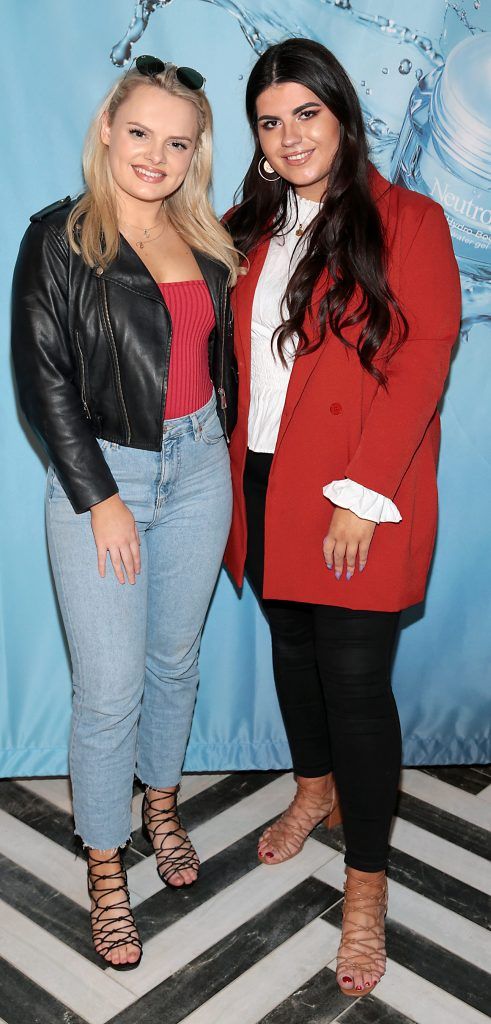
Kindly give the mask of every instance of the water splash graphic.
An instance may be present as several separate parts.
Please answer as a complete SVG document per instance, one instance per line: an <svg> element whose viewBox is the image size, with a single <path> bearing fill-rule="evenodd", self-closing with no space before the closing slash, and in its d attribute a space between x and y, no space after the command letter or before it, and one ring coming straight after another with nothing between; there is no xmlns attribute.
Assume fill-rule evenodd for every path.
<svg viewBox="0 0 491 1024"><path fill-rule="evenodd" d="M417 30L385 16L360 10L349 0L284 0L243 0L201 0L220 9L235 19L252 50L259 55L271 44L289 36L315 38L332 49L350 74L359 94L373 159L383 174L419 191L426 191L423 182L409 172L404 176L396 156L409 121L416 143L425 129L431 95L450 51L466 36L477 36L491 29L491 12L478 0L446 0L439 39L432 39ZM491 233L487 244L484 231L479 272L473 273L472 260L459 260L462 281L464 314L463 327L467 335L474 324L491 321ZM114 66L123 67L131 60L134 46L142 39L150 18L157 10L180 0L137 0L125 34L114 46L110 55ZM491 160L485 167L485 183L479 186L488 196L486 207L491 206ZM407 114L401 129L402 113L406 110ZM360 66L360 53L365 65Z"/></svg>

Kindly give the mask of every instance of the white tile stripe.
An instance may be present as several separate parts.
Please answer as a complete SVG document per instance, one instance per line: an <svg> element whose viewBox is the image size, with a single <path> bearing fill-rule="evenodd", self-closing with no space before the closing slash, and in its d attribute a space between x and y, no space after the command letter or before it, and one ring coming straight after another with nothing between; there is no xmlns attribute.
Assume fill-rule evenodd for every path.
<svg viewBox="0 0 491 1024"><path fill-rule="evenodd" d="M280 813L287 805L291 799L295 788L292 775L285 775L243 799L190 832L191 838L202 861L207 860L246 835L271 817ZM150 857L129 869L128 876L130 887L138 892L139 896L145 899L153 895L161 889L161 883L156 872L154 858ZM185 823L185 810L182 818Z"/></svg>
<svg viewBox="0 0 491 1024"><path fill-rule="evenodd" d="M86 877L86 865L82 858L77 858L57 843L47 838L37 831L0 809L0 852L56 890L86 909L89 907Z"/></svg>
<svg viewBox="0 0 491 1024"><path fill-rule="evenodd" d="M0 809L0 852L43 881L85 909L89 909L85 861L16 818ZM239 801L230 808L206 822L193 831L191 835L203 860L207 859L233 843L274 815L280 813L290 800L294 791L292 775L285 775L253 794ZM160 890L162 885L156 871L154 857L148 857L127 871L132 903L134 907ZM191 785L187 789L188 794L192 792ZM212 780L214 776L206 776L207 780ZM50 780L62 783L67 780Z"/></svg>
<svg viewBox="0 0 491 1024"><path fill-rule="evenodd" d="M86 910L90 907L86 878L87 870L85 861L43 835L35 829L0 809L0 852L19 865ZM32 793L48 800L61 809L71 813L71 800L68 778L23 780L22 785ZM138 890L135 877L129 872L129 883L132 906L136 906L150 895L159 890L161 883L156 873L153 857L141 863L146 866L141 876L152 880L143 893ZM184 799L188 799L210 787L225 775L185 776L182 787ZM133 800L135 827L141 823L141 794ZM212 818L207 826L212 827Z"/></svg>
<svg viewBox="0 0 491 1024"><path fill-rule="evenodd" d="M66 813L73 814L70 782L68 777L60 777L58 778L36 778L19 780L19 784L28 791L48 801ZM199 794L227 777L227 773L213 774L194 774L184 775L181 784L180 800L185 801ZM132 800L132 831L141 825L141 812L142 794L138 793Z"/></svg>
<svg viewBox="0 0 491 1024"><path fill-rule="evenodd" d="M329 937L327 944L324 923L318 918L298 932L181 1021L181 1024L229 1024L233 1020L245 1024L255 1024L302 986L314 975L326 966L327 961L336 955L338 936Z"/></svg>
<svg viewBox="0 0 491 1024"><path fill-rule="evenodd" d="M101 1024L130 1005L134 1000L130 993L118 984L117 980L108 977L107 973L92 964L72 949L2 901L0 901L0 955L33 981L91 1024Z"/></svg>
<svg viewBox="0 0 491 1024"><path fill-rule="evenodd" d="M0 852L17 864L47 884L85 909L89 910L90 904L87 889L87 867L84 859L75 855L16 818L0 809ZM130 884L131 898L134 907L143 900L140 893Z"/></svg>
<svg viewBox="0 0 491 1024"><path fill-rule="evenodd" d="M376 997L386 1004L404 1014L418 1024L489 1024L489 1018L475 1009L395 962L388 959L386 974L376 988ZM335 932L339 938L339 931L327 922L322 921L327 930L325 942L330 942ZM334 971L336 963L333 961L327 965Z"/></svg>
<svg viewBox="0 0 491 1024"><path fill-rule="evenodd" d="M491 935L486 929L471 922L454 912L398 883L391 880L389 884L389 917L454 954L474 964L484 971L489 971L491 963ZM343 857L340 855L315 872L315 877L328 884L342 890L345 875Z"/></svg>
<svg viewBox="0 0 491 1024"><path fill-rule="evenodd" d="M142 962L137 971L118 977L118 981L139 997L163 981L273 902L284 895L319 868L329 858L335 856L336 852L312 840L308 840L302 853L295 858L272 869L261 865L147 942ZM108 975L113 973L109 968Z"/></svg>
<svg viewBox="0 0 491 1024"><path fill-rule="evenodd" d="M258 868L174 925L146 944L146 949L160 962L149 966L151 972L161 973L163 959L165 959L165 976L157 979L163 980L216 941L224 935L294 886L302 879L294 877L277 894L275 886L269 885L256 893L259 884L254 880L253 891L249 897L249 881L260 873L272 879L287 868L299 864L306 852L315 859L314 849L321 849L324 862L331 857L341 863L341 859L336 852L313 840L309 840L303 856L276 869ZM74 899L74 879L79 865L83 874L83 900L79 897L76 902L87 905L84 861L76 859L65 850L33 829L0 810L0 850L13 860L48 882L60 891L65 891L60 885L60 868L62 879L72 891L65 893ZM453 913L414 893L402 886L393 883L391 887L391 916L465 958L476 962L477 936L472 933L476 927L479 935L484 931ZM194 832L194 839L201 843L202 857L211 856L282 810L291 797L293 786L291 776L284 776L258 792L240 801L233 807L207 822ZM391 841L394 846L483 891L491 892L491 867L487 862L457 845L442 839L402 819L396 819ZM391 978L398 974L406 989L411 989L409 1002L405 1008L386 996L385 1001L422 1024L477 1024L490 1019L396 964L391 964L390 977L385 978L377 990L377 996L390 989ZM134 975L119 975L115 972L100 972L83 958L15 911L8 908L11 914L17 915L31 929L36 929L42 936L42 944L46 945L46 939L61 946L62 950L77 958L83 976L86 965L104 980L112 980L121 988L136 992L133 982L144 968L143 964ZM173 943L182 950L180 931L196 913L199 919L191 927L191 936L196 923L201 934L198 939L199 952L191 952L184 941L184 956L178 966L172 965L169 971L165 949L170 933L174 931L174 939L170 936L169 953L173 952ZM259 1017L242 1019L238 1010L245 1005L239 998L235 1015L240 1024L253 1024L304 982L300 980L291 990L281 986L280 998L270 1006L262 1009ZM253 981L253 973L272 958L277 956L283 945L222 991L234 995L244 978L249 976L249 986ZM467 953L463 952L462 947L454 950L451 929L445 931L452 917L457 922L460 930L470 927L463 936ZM215 1001L211 1000L185 1020L195 1024L217 1024L222 1018L215 1016L202 1018L197 1016ZM160 884L156 876L152 857L144 864L132 868L130 874L144 867L151 869L154 880L152 891L158 891ZM230 902L230 893L238 887L239 891L232 902L245 906L248 910L238 908L239 923L234 917L238 909L232 905L226 923L222 918L227 917L227 907ZM93 1024L98 1024L108 1020L116 1011L112 1008L109 1015L90 1019L85 1012L76 1010ZM315 925L321 925L325 930L327 922L314 922L287 942L284 947ZM420 1007L421 986L425 989L421 1016L415 1017L414 1006ZM420 794L423 790L415 791L409 778L405 787L406 792L411 791L422 800L426 798ZM301 878L313 872L322 874L321 868L302 869ZM211 908L211 922L215 932L208 939L209 912ZM28 949L27 958L18 968L26 973L25 966L32 954ZM464 799L477 800L482 797L464 794ZM66 783L66 780L34 780L55 783ZM295 964L289 963L287 973L289 978ZM159 982L155 981L144 987L145 992ZM335 941L336 946L339 939L337 930L333 929ZM24 927L18 939L21 943L25 936ZM435 912L437 907L437 920L428 920ZM475 943L474 952L470 955L470 942ZM5 928L6 916L2 914L2 929ZM56 995L71 1007L65 996ZM226 1020L234 1016L229 1002L229 1015ZM451 806L444 807L452 813L457 813ZM5 936L0 928L0 938L5 943ZM253 905L256 895L259 899L259 905ZM224 901L221 909L226 913L220 913L220 900ZM326 951L325 947L322 966L326 961ZM195 776L199 785L203 777ZM134 1002L134 993L129 999L129 1003ZM429 801L429 789L424 790ZM469 820L464 814L460 813L460 817ZM446 789L455 789L443 783ZM60 786L58 799L62 799ZM58 956L55 963L62 962ZM42 985L46 988L44 975ZM428 906L430 913L425 918ZM314 968L310 974L321 968ZM222 997L220 992L215 999ZM184 927L185 936L188 930ZM23 862L22 856L28 863Z"/></svg>
<svg viewBox="0 0 491 1024"><path fill-rule="evenodd" d="M392 846L438 869L471 886L491 895L491 863L458 845L441 838L401 818L395 818L390 840Z"/></svg>
<svg viewBox="0 0 491 1024"><path fill-rule="evenodd" d="M475 796L423 772L413 769L404 769L401 776L401 788L403 792L433 805L433 807L457 816L470 823L485 829L491 829L491 809L476 800Z"/></svg>
<svg viewBox="0 0 491 1024"><path fill-rule="evenodd" d="M31 793L40 797L48 801L61 810L68 814L72 814L72 800L70 783L68 777L60 777L56 778L36 778L19 780L19 784L25 789Z"/></svg>
<svg viewBox="0 0 491 1024"><path fill-rule="evenodd" d="M491 784L490 784L480 791L475 798L476 800L480 800L486 803L491 803Z"/></svg>
<svg viewBox="0 0 491 1024"><path fill-rule="evenodd" d="M335 971L335 960L340 934L339 930L321 919L317 919L300 931L197 1009L181 1021L181 1024L227 1024L234 1020L244 1024L257 1024L268 1013L278 1006L326 965ZM386 975L376 989L377 998L420 1024L484 1024L489 1018L389 959ZM346 1010L353 1004L346 999Z"/></svg>
<svg viewBox="0 0 491 1024"><path fill-rule="evenodd" d="M182 803L205 791L216 783L228 777L224 772L223 774L191 775L184 776L181 784L179 802ZM143 797L143 793L139 793L132 799L132 822L131 827L132 831L141 827L141 809Z"/></svg>

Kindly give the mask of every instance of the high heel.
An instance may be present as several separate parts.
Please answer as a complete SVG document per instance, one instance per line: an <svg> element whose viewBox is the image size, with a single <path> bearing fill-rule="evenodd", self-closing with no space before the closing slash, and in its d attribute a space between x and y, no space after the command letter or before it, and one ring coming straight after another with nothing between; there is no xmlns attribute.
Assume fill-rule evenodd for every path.
<svg viewBox="0 0 491 1024"><path fill-rule="evenodd" d="M351 997L356 997L369 994L375 987L385 973L386 957L384 920L387 912L387 879L384 871L369 873L355 871L348 866L344 892L342 935L338 953L336 975L338 985L342 993ZM375 980L363 983L359 975L376 975ZM356 986L356 975L362 983ZM350 987L343 983L350 983Z"/></svg>
<svg viewBox="0 0 491 1024"><path fill-rule="evenodd" d="M89 851L88 876L88 889L93 905L90 914L94 949L105 965L119 971L132 970L138 966L142 957L142 945L130 907L126 870L121 862L120 852L117 848L110 857L98 860L94 856L94 851ZM132 945L139 947L139 957L135 962L114 963L106 956L118 947ZM117 863L120 871L108 874L95 872L94 868ZM102 902L108 895L121 894L117 902ZM119 884L102 886L97 884L116 880ZM116 917L110 915L113 911L119 911Z"/></svg>
<svg viewBox="0 0 491 1024"><path fill-rule="evenodd" d="M142 835L153 846L157 860L157 872L164 884L173 889L187 888L198 880L179 885L173 884L169 879L175 874L187 869L198 872L200 861L187 832L181 822L177 809L177 789L167 789L157 790L152 788L152 792L158 793L159 797L149 798L147 788L142 803ZM170 799L170 805L167 809L160 806L163 797ZM177 843L170 837L177 837Z"/></svg>
<svg viewBox="0 0 491 1024"><path fill-rule="evenodd" d="M262 864L275 865L293 857L301 851L307 838L316 826L322 822L328 828L333 828L342 821L338 797L332 772L327 777L327 791L320 792L313 787L311 781L303 778L297 778L297 789L294 799L279 819L266 829L259 839L258 854Z"/></svg>

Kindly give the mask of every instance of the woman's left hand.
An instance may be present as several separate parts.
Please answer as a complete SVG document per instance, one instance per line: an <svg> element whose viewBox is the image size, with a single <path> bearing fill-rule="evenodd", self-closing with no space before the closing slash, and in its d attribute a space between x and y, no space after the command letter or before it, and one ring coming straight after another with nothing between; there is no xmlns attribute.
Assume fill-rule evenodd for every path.
<svg viewBox="0 0 491 1024"><path fill-rule="evenodd" d="M338 506L334 511L328 533L323 542L323 552L328 570L334 568L336 579L340 579L343 572L344 562L346 558L346 579L350 580L355 571L357 555L359 571L363 571L367 561L371 541L377 524L369 520L359 518L355 513Z"/></svg>

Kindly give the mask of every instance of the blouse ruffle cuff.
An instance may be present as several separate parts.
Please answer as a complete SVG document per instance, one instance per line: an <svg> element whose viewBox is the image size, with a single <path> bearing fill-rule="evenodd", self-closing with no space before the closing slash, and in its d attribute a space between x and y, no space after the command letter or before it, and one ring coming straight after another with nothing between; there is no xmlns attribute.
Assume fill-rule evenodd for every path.
<svg viewBox="0 0 491 1024"><path fill-rule="evenodd" d="M345 479L333 481L323 488L323 494L336 505L350 510L360 518L370 520L376 523L392 522L397 523L401 521L402 517L396 505L388 498L346 477Z"/></svg>

